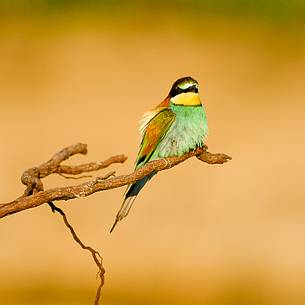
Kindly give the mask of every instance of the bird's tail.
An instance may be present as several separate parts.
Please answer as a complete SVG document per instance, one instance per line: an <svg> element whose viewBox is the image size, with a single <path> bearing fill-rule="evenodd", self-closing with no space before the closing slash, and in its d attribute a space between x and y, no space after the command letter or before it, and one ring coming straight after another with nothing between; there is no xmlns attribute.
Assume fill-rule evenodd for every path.
<svg viewBox="0 0 305 305"><path fill-rule="evenodd" d="M137 196L146 183L153 177L154 173L153 173L149 175L136 182L129 186L128 187L126 192L125 197L120 209L117 214L116 217L115 221L110 231L110 233L112 232L115 227L117 223L127 216Z"/></svg>

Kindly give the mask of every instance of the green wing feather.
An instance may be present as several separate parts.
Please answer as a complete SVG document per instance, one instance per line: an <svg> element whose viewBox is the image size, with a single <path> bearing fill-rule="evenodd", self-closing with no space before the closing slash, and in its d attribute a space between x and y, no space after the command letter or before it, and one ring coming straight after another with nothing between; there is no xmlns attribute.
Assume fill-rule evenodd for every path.
<svg viewBox="0 0 305 305"><path fill-rule="evenodd" d="M176 116L172 110L168 108L164 108L154 116L148 123L145 128L140 146L140 148L136 162L136 169L142 166L148 162L159 144L163 139L171 126L175 120Z"/></svg>

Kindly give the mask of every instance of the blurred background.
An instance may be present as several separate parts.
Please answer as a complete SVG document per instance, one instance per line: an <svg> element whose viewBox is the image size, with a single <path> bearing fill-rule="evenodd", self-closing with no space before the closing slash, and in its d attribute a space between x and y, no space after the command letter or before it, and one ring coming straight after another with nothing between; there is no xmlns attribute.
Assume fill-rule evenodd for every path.
<svg viewBox="0 0 305 305"><path fill-rule="evenodd" d="M140 1L0 0L0 103L1 165L0 186L1 202L12 201L24 191L19 177L25 169L43 162L63 147L79 142L88 143L88 156L75 156L66 163L76 164L105 159L112 155L123 153L130 157L125 164L111 167L119 174L131 173L139 143L138 121L143 113L158 104L167 94L172 83L179 77L191 75L200 82L202 99L206 107L210 130L208 144L210 152L225 152L234 158L226 165L211 166L193 159L157 175L139 196L128 218L119 224L112 235L109 231L122 200L124 188L98 193L87 198L59 203L84 242L100 250L106 270L106 282L102 292L103 304L114 305L118 304L295 305L305 304L305 139L304 135L305 89L305 2L301 0L267 0L261 1L239 0ZM0 299L2 304L91 304L97 287L96 268L89 254L81 250L71 237L58 215L53 215L47 205L3 218L0 224ZM53 176L43 180L46 188L82 182Z"/></svg>

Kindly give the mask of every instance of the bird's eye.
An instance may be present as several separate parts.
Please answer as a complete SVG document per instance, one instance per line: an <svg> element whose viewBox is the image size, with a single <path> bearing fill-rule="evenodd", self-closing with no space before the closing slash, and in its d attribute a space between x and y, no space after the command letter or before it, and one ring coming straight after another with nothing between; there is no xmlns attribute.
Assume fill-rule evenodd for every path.
<svg viewBox="0 0 305 305"><path fill-rule="evenodd" d="M176 87L173 93L174 93L173 96L175 96L179 94L183 91L180 87Z"/></svg>

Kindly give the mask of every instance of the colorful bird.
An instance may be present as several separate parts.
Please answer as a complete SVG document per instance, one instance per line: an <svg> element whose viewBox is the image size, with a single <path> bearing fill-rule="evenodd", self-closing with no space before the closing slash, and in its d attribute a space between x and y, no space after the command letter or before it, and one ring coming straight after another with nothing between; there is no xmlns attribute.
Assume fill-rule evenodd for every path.
<svg viewBox="0 0 305 305"><path fill-rule="evenodd" d="M177 80L173 85L167 97L154 109L144 114L140 124L140 130L142 137L140 147L136 161L135 170L143 166L148 162L162 158L173 156L181 156L198 147L202 147L205 143L208 132L208 128L205 110L201 102L199 95L199 85L197 81L190 77L184 77ZM141 190L144 186L155 174L153 173L128 186L122 206L118 212L114 223L110 231L111 233L118 222L128 215L134 201Z"/></svg>

